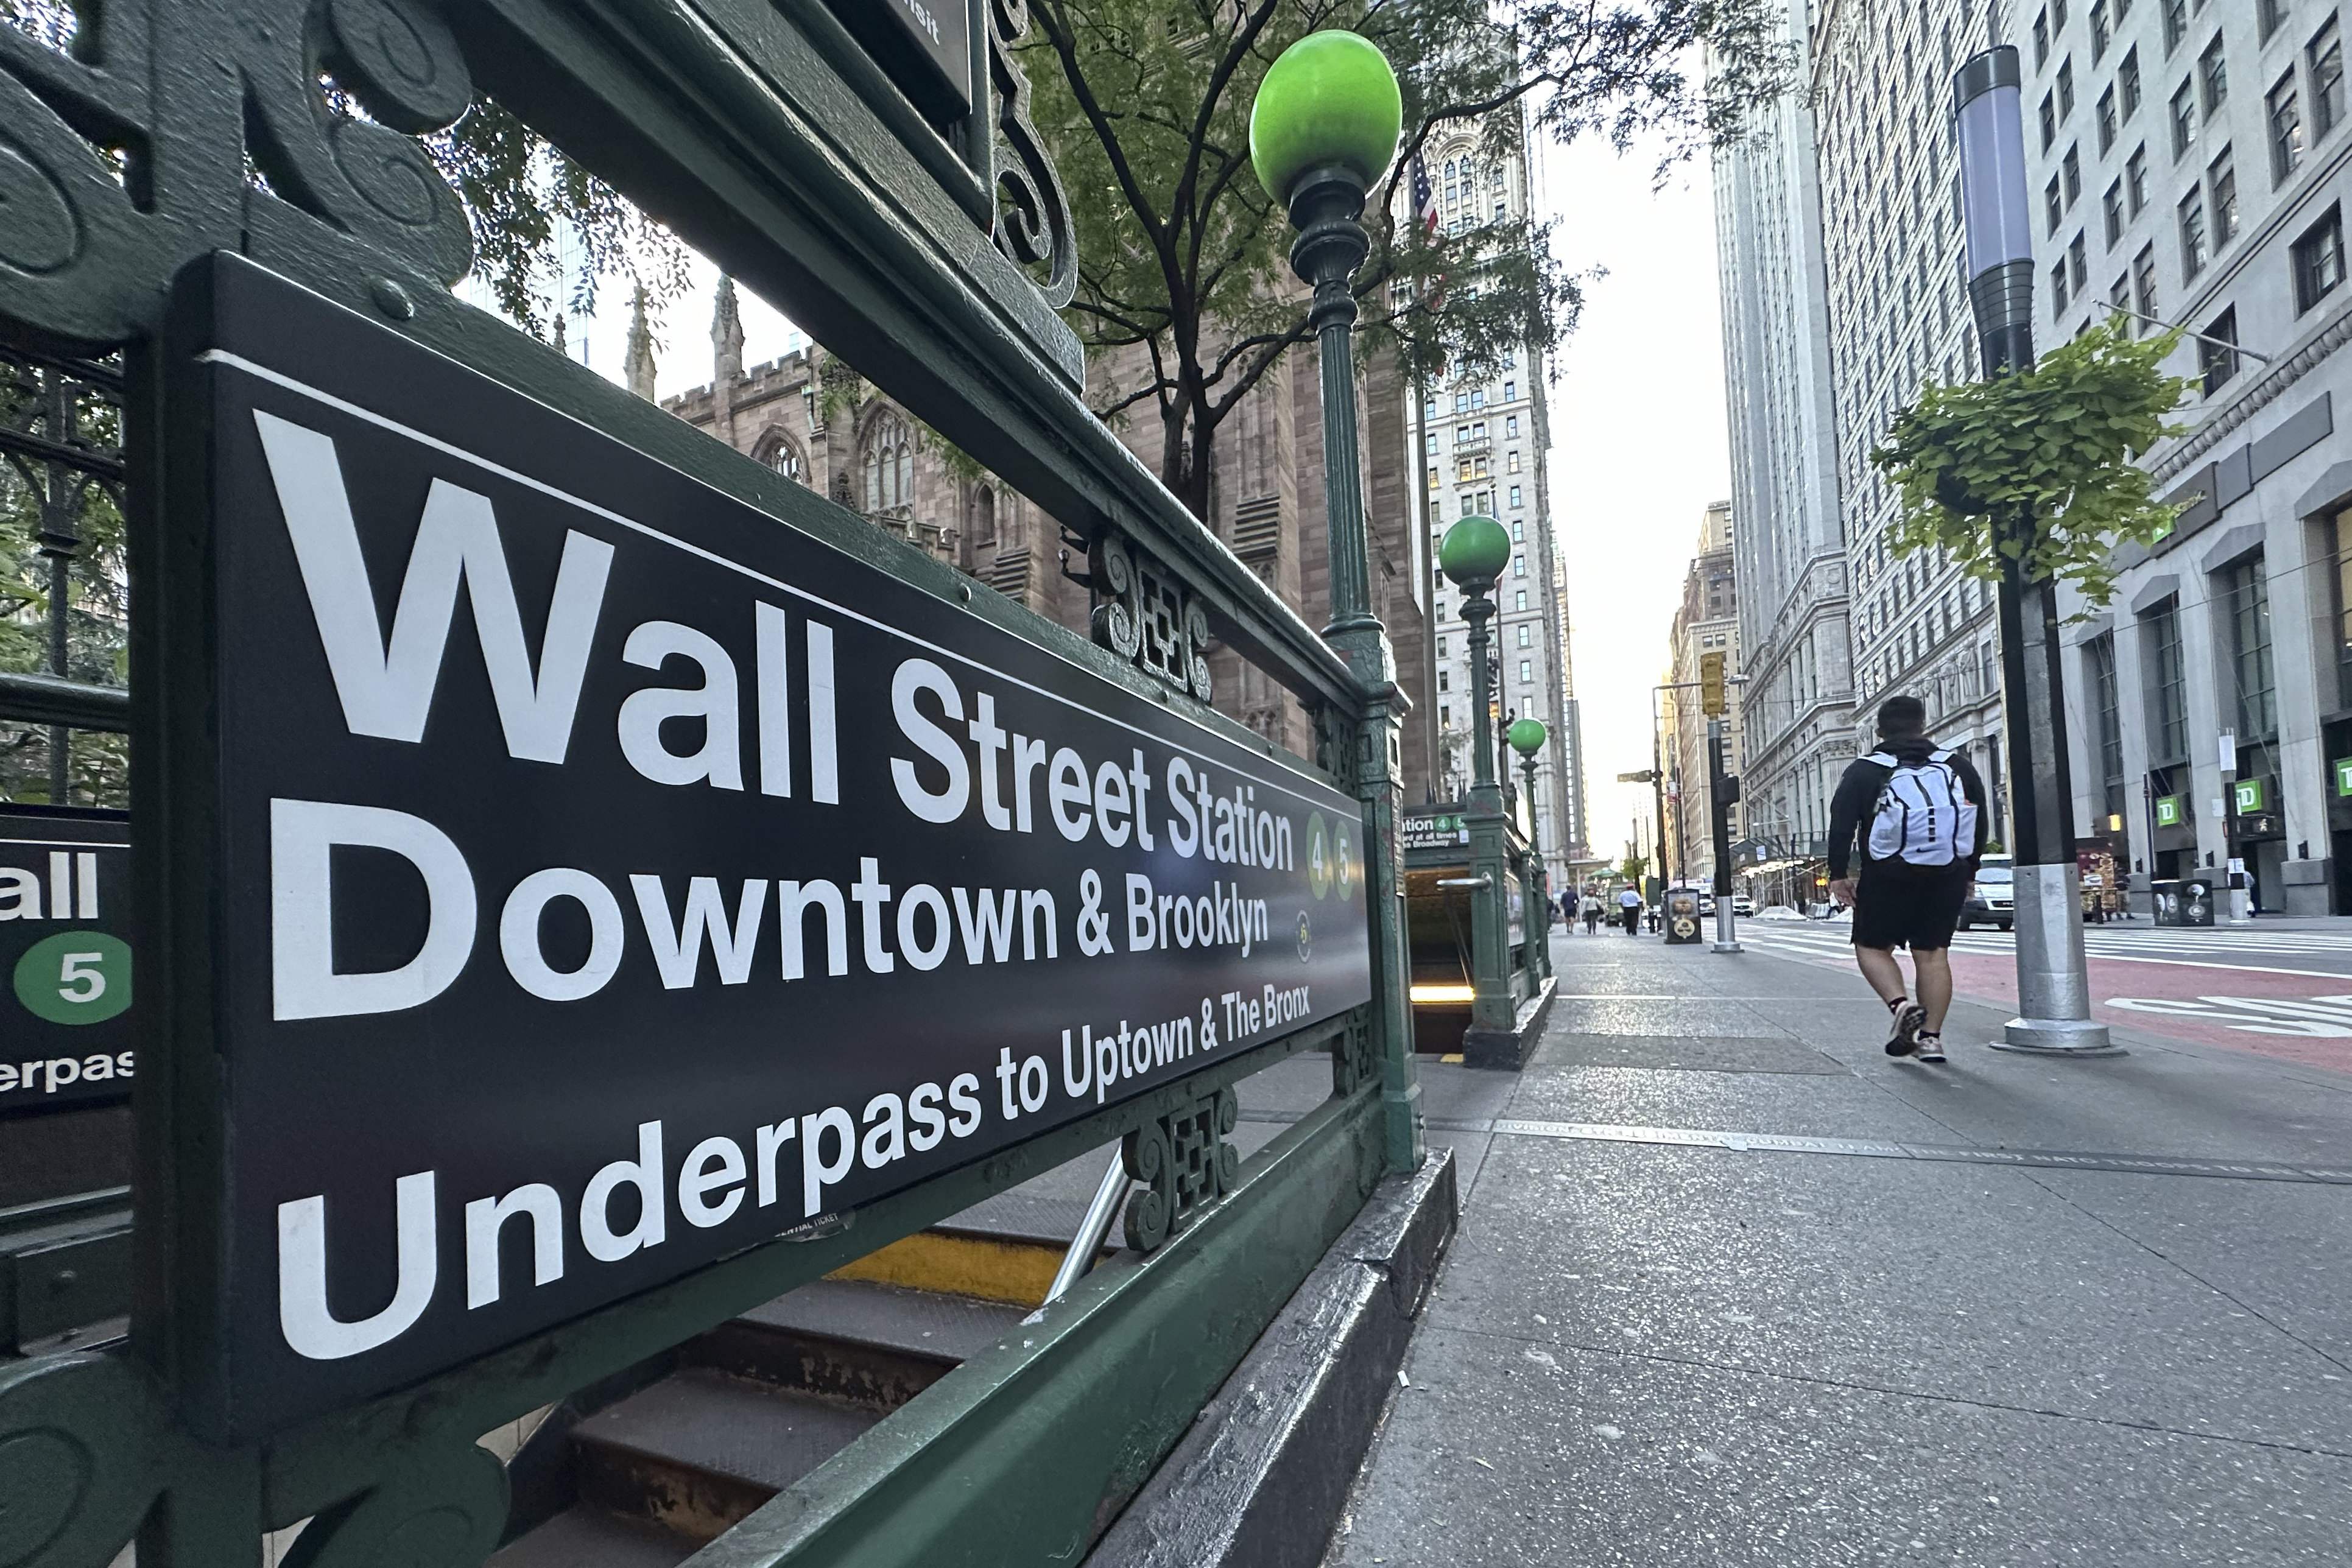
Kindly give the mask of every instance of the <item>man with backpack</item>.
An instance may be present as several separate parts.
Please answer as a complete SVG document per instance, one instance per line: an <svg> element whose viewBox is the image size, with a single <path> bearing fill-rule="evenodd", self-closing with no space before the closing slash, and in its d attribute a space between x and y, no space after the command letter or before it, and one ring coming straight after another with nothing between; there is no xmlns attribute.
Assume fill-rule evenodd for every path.
<svg viewBox="0 0 2352 1568"><path fill-rule="evenodd" d="M1953 991L1948 950L1988 837L1990 813L1983 781L1965 757L1926 736L1926 706L1916 696L1895 695L1882 704L1875 717L1880 748L1848 766L1831 803L1829 857L1832 897L1853 910L1852 940L1861 972L1887 1006L1894 1027L1885 1051L1929 1063L1945 1062L1940 1035ZM1909 946L1916 973L1916 999L1908 994L1894 948ZM1858 874L1848 873L1857 830L1864 839Z"/></svg>

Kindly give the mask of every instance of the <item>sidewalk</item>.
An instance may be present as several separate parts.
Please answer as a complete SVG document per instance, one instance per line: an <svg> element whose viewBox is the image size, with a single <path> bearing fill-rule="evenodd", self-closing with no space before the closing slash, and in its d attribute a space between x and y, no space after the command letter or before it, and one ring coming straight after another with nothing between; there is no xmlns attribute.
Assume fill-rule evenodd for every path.
<svg viewBox="0 0 2352 1568"><path fill-rule="evenodd" d="M1461 1228L1327 1566L1774 1564L2308 1564L2352 1562L2352 1077L2119 1031L2126 1057L2058 1062L1986 1050L2004 1015L1981 1004L1954 1008L1944 1070L1886 1059L1884 1009L1856 976L1754 952L1736 956L1607 935L1553 939L1562 993L1536 1058L1509 1092L1468 1093L1447 1067L1430 1072L1431 1101L1498 1107L1431 1134L1468 1152ZM1695 1145L1675 1129L1832 1140L1822 1150Z"/></svg>

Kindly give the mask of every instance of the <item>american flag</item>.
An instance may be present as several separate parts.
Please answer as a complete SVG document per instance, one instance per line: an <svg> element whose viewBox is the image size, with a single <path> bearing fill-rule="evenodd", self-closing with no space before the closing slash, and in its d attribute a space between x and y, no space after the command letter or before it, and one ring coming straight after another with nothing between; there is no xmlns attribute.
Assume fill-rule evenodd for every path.
<svg viewBox="0 0 2352 1568"><path fill-rule="evenodd" d="M1434 237L1440 226L1439 210L1434 192L1423 158L1416 152L1412 169L1412 195L1416 213L1423 225L1425 238Z"/></svg>

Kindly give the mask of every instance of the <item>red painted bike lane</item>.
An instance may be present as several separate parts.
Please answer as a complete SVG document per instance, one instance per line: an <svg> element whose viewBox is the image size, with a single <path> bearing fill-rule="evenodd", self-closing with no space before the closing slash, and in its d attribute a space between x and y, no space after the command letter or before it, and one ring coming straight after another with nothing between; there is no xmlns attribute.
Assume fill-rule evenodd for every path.
<svg viewBox="0 0 2352 1568"><path fill-rule="evenodd" d="M2104 1021L2162 1036L2352 1073L2352 976L2299 969L2291 956L2257 967L2093 956L2087 960L2094 1016ZM2017 995L2015 959L2010 955L1956 951L1951 955L1957 993L1969 999L2014 1006Z"/></svg>

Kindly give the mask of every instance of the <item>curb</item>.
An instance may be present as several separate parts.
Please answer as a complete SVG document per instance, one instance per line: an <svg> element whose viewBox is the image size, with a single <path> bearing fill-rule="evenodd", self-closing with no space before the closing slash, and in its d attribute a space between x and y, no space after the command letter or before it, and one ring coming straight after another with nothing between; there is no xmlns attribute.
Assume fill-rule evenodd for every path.
<svg viewBox="0 0 2352 1568"><path fill-rule="evenodd" d="M1463 1038L1464 1063L1471 1068L1516 1071L1524 1068L1534 1052L1551 1004L1558 990L1557 975L1545 977L1534 996L1522 1006L1511 1030L1466 1029Z"/></svg>
<svg viewBox="0 0 2352 1568"><path fill-rule="evenodd" d="M1195 1424L1086 1560L1087 1568L1310 1568L1320 1563L1391 1391L1417 1319L1456 1227L1455 1159L1446 1149L1433 1153L1412 1176L1388 1177L1196 1420Z"/></svg>

